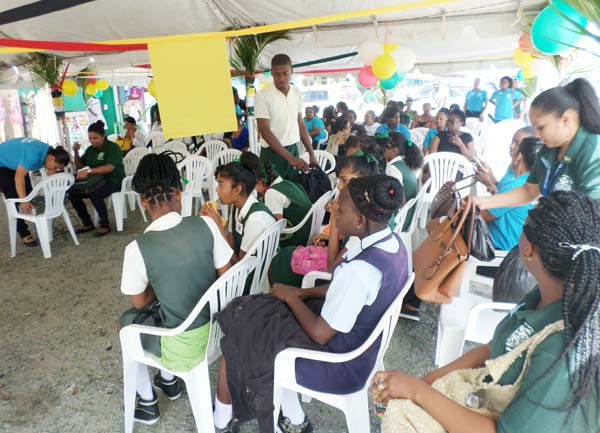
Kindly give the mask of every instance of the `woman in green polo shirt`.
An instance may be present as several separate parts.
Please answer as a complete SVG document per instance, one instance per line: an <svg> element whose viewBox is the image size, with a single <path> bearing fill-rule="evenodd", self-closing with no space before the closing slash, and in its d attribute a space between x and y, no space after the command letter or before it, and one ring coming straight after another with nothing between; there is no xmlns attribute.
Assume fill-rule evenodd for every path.
<svg viewBox="0 0 600 433"><path fill-rule="evenodd" d="M88 127L88 137L90 144L83 156L79 156L80 143L76 143L73 147L76 166L79 170L77 176L77 181L87 179L89 175L103 175L104 183L88 194L77 193L72 190L69 194L69 198L73 207L82 221L82 225L76 229L76 233L84 233L94 230L94 226L83 199L89 198L99 216L100 224L95 236L104 236L111 231L108 217L108 213L104 199L121 190L121 183L125 175L122 152L119 146L106 138L103 121L99 120Z"/></svg>
<svg viewBox="0 0 600 433"><path fill-rule="evenodd" d="M594 89L587 80L579 78L563 87L557 87L544 91L534 99L530 111L530 118L535 130L535 135L544 142L543 148L539 151L535 164L525 185L505 193L487 197L475 197L475 203L482 209L512 207L524 205L557 190L577 190L596 200L600 200L600 105Z"/></svg>
<svg viewBox="0 0 600 433"><path fill-rule="evenodd" d="M600 254L600 204L579 192L556 191L547 198L542 198L538 206L530 211L519 244L521 259L538 284L498 326L491 342L467 353L452 363L421 378L410 376L400 371L377 373L373 380L373 393L376 401L386 404L389 399L409 399L422 408L447 431L455 433L533 433L596 432L600 429L598 397L600 393ZM430 386L437 379L455 370L482 367L487 360L496 358L511 351L532 336L553 324L564 324L564 329L550 334L533 349L528 367L523 369L525 356L520 357L500 376L499 385L514 384L524 369L524 373L516 395L496 420L463 407Z"/></svg>

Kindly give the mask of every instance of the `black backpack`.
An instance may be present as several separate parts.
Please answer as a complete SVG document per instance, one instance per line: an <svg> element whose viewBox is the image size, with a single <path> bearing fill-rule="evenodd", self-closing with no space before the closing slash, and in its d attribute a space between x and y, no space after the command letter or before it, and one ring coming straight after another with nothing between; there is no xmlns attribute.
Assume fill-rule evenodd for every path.
<svg viewBox="0 0 600 433"><path fill-rule="evenodd" d="M325 193L332 190L331 183L326 173L317 165L310 164L309 171L305 173L300 173L298 181L303 187L307 193L312 203L314 203Z"/></svg>

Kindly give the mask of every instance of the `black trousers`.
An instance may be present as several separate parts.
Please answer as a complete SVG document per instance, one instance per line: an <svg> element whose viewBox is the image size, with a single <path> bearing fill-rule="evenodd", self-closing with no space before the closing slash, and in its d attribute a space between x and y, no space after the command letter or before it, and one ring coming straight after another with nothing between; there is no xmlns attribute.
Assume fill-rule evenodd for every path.
<svg viewBox="0 0 600 433"><path fill-rule="evenodd" d="M120 187L106 180L105 184L90 194L80 194L69 192L69 199L73 207L81 220L83 225L88 226L94 225L85 205L83 200L89 198L98 214L100 222L100 227L105 228L109 228L108 211L104 199L108 197L115 192L120 191Z"/></svg>
<svg viewBox="0 0 600 433"><path fill-rule="evenodd" d="M19 197L16 190L15 179L15 175L16 171L5 167L0 167L0 192L2 192L7 199L18 199ZM17 219L17 231L22 238L29 236L31 234L25 221L21 219ZM30 178L28 174L25 178L26 192L28 195L31 191L32 187ZM17 209L19 206L17 203Z"/></svg>
<svg viewBox="0 0 600 433"><path fill-rule="evenodd" d="M481 114L481 111L473 111L467 110L466 113L466 117L472 117L479 118Z"/></svg>

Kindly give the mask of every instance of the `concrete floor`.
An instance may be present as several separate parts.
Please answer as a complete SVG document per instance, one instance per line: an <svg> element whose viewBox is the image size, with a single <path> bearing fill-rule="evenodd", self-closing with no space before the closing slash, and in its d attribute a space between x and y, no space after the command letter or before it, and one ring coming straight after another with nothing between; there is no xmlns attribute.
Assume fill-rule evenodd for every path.
<svg viewBox="0 0 600 433"><path fill-rule="evenodd" d="M114 232L104 238L93 238L93 233L80 235L81 246L75 246L61 220L56 220L52 245L53 258L45 260L40 248L26 248L19 243L16 257L10 259L5 208L1 205L0 214L0 432L21 433L110 433L122 431L122 378L120 350L117 332L117 320L121 312L130 307L129 300L119 292L123 252L126 245L144 230L145 225L138 210L125 221L125 232ZM427 304L423 309L420 323L400 319L385 359L385 367L420 375L432 369L438 308ZM136 433L194 432L196 428L186 395L177 401L160 400L161 420L154 426L135 425ZM304 408L318 433L347 432L343 413L314 400ZM249 422L242 426L241 432L257 432L257 423ZM371 410L372 432L379 431L379 422ZM216 377L214 365L210 374L214 382ZM78 224L77 217L72 217L73 223Z"/></svg>

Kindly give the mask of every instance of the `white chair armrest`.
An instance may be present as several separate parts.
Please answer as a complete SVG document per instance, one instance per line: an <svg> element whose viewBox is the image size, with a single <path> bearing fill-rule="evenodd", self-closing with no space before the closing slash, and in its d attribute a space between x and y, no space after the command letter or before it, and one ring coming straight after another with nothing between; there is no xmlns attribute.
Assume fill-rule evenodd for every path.
<svg viewBox="0 0 600 433"><path fill-rule="evenodd" d="M331 280L332 274L327 272L319 271L311 271L304 276L302 282L302 288L310 288L314 287L317 280Z"/></svg>
<svg viewBox="0 0 600 433"><path fill-rule="evenodd" d="M14 199L4 199L9 203L19 203L28 202L38 195L39 191L44 187L44 183L39 183L39 184L35 186L31 192L24 198Z"/></svg>
<svg viewBox="0 0 600 433"><path fill-rule="evenodd" d="M131 187L132 180L134 176L132 175L123 178L121 188L121 192L125 192L129 190Z"/></svg>
<svg viewBox="0 0 600 433"><path fill-rule="evenodd" d="M302 220L302 221L295 226L294 227L286 228L282 229L282 234L292 234L298 231L306 224L308 220L313 214L312 212L308 212Z"/></svg>

